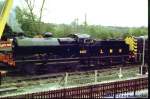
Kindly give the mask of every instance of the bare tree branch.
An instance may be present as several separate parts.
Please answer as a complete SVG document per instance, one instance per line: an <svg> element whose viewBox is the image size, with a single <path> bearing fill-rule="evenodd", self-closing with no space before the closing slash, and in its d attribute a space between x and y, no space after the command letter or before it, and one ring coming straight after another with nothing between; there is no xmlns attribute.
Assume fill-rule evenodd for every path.
<svg viewBox="0 0 150 99"><path fill-rule="evenodd" d="M43 10L45 2L45 0L43 0L42 5L40 11L39 24L39 29L41 29L41 21Z"/></svg>
<svg viewBox="0 0 150 99"><path fill-rule="evenodd" d="M41 5L42 3L40 10L39 20L37 20L35 19L33 11L35 7L35 0L24 0L26 3L30 12L32 21L33 21L34 24L36 20L37 23L38 21L38 28L37 26L36 31L41 32L41 28L42 30L41 26L41 22L42 16L44 5L46 0L42 0L42 1Z"/></svg>
<svg viewBox="0 0 150 99"><path fill-rule="evenodd" d="M35 1L36 0L33 0L33 2L32 4L32 0L25 0L26 3L28 7L31 14L32 21L34 22L35 21L33 12Z"/></svg>

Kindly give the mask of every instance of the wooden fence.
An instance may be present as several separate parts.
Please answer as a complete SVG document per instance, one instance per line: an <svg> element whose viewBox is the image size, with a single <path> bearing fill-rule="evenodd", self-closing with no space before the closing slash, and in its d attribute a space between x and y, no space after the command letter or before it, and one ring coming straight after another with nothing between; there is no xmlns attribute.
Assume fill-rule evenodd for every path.
<svg viewBox="0 0 150 99"><path fill-rule="evenodd" d="M5 97L5 99L9 98L18 99L35 99L54 98L85 98L102 98L106 96L113 96L115 99L116 95L116 94L120 94L130 92L134 92L134 96L135 94L135 92L138 91L145 89L148 89L148 77L144 77L146 78L141 78L128 80L122 81L113 82L109 83L99 84L84 86L71 88L67 88L56 90L47 91L43 92L33 93L22 95L7 97Z"/></svg>

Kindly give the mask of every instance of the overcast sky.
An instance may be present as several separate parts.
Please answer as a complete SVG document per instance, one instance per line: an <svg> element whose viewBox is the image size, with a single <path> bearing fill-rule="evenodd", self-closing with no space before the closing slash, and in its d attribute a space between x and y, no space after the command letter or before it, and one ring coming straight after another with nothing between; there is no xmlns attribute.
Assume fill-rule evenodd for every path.
<svg viewBox="0 0 150 99"><path fill-rule="evenodd" d="M54 23L65 23L69 24L76 18L78 18L79 22L79 24L83 24L85 16L85 12L87 15L87 23L91 25L93 24L97 25L112 26L121 26L125 27L125 26L129 27L133 27L148 26L148 0L46 0L44 10L43 16L42 20L45 22ZM39 12L39 9L41 4L41 0L35 0L36 2L36 10L34 11L38 16ZM25 6L24 0L14 0L14 5L16 5L20 4L22 8L24 6Z"/></svg>

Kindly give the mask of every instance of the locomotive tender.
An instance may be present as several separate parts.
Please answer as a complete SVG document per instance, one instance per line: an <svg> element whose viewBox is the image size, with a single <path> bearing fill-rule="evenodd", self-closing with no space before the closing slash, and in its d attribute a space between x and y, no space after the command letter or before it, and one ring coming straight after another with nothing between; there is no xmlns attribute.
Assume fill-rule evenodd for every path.
<svg viewBox="0 0 150 99"><path fill-rule="evenodd" d="M22 36L16 37L13 40L12 46L10 51L3 53L5 60L0 60L2 64L6 63L4 67L11 67L16 70L19 71L26 73L39 73L40 71L49 72L61 72L74 71L82 69L84 70L89 69L108 68L114 65L124 64L129 63L134 63L142 60L138 56L138 54L134 54L130 49L130 45L126 44L127 43L123 40L95 40L91 38L89 34L83 34L77 33L75 34L70 34L68 37L64 38L54 38L50 35L51 36L45 36L45 38L31 38ZM142 53L142 51L139 52Z"/></svg>

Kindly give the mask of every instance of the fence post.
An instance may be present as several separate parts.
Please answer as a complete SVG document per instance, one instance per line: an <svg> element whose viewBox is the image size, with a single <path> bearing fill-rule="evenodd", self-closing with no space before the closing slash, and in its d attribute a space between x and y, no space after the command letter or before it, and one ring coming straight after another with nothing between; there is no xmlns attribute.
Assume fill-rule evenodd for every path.
<svg viewBox="0 0 150 99"><path fill-rule="evenodd" d="M93 96L93 86L90 86L90 94L89 92L90 96L90 99L91 99L95 98Z"/></svg>
<svg viewBox="0 0 150 99"><path fill-rule="evenodd" d="M136 94L136 81L134 81L134 97Z"/></svg>
<svg viewBox="0 0 150 99"><path fill-rule="evenodd" d="M65 87L67 85L68 81L68 73L66 71L65 76Z"/></svg>
<svg viewBox="0 0 150 99"><path fill-rule="evenodd" d="M0 87L2 83L2 74L0 70Z"/></svg>
<svg viewBox="0 0 150 99"><path fill-rule="evenodd" d="M97 83L97 70L95 70L95 83Z"/></svg>
<svg viewBox="0 0 150 99"><path fill-rule="evenodd" d="M60 98L63 98L65 99L66 97L66 90L64 89L60 92L63 93L63 97Z"/></svg>
<svg viewBox="0 0 150 99"><path fill-rule="evenodd" d="M118 77L119 75L119 79L121 79L123 75L122 74L122 68L120 66Z"/></svg>
<svg viewBox="0 0 150 99"><path fill-rule="evenodd" d="M116 89L117 85L116 87L117 83L114 83L114 99L116 98Z"/></svg>
<svg viewBox="0 0 150 99"><path fill-rule="evenodd" d="M102 85L102 90L103 88L102 93L102 95L100 96L104 97L104 91L105 93L104 89L104 85Z"/></svg>

